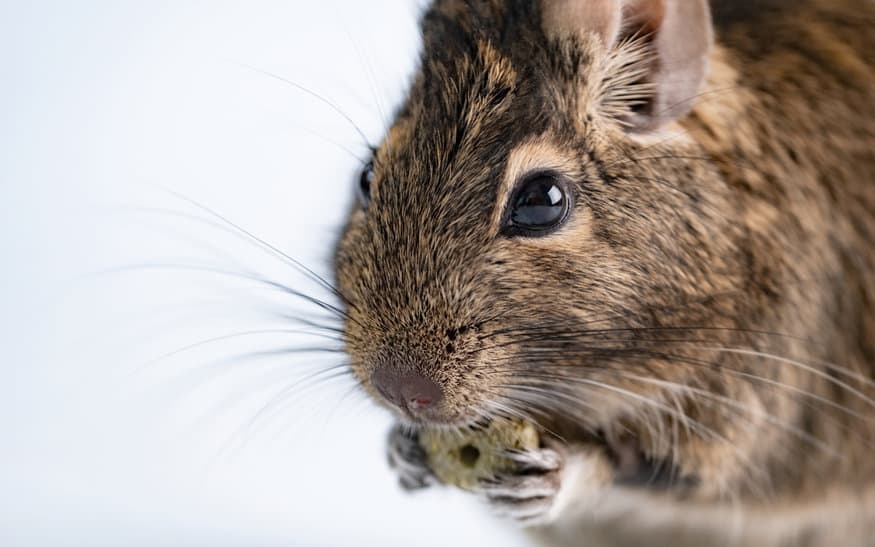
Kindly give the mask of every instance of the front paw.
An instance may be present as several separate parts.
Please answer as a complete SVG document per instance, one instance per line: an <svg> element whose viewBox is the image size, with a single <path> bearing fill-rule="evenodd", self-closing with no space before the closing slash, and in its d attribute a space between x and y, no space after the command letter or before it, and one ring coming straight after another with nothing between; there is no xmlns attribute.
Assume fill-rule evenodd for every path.
<svg viewBox="0 0 875 547"><path fill-rule="evenodd" d="M390 467L399 475L399 483L403 489L410 491L417 490L427 487L437 482L427 463L427 455L419 443L417 433L400 425L395 425L389 433L388 444L388 460Z"/></svg>
<svg viewBox="0 0 875 547"><path fill-rule="evenodd" d="M549 447L531 451L512 451L507 454L517 465L515 471L499 473L488 479L484 479L479 482L478 491L493 512L501 517L512 519L526 526L546 524L552 520L557 495L559 491L564 463L564 457L557 451Z"/></svg>

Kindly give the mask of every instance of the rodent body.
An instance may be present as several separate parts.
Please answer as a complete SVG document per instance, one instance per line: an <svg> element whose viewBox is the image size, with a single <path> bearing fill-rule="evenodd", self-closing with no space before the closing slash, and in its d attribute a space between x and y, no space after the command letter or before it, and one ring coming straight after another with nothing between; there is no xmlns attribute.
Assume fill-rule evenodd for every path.
<svg viewBox="0 0 875 547"><path fill-rule="evenodd" d="M538 2L438 0L423 17L424 53L411 92L374 157L365 196L353 212L336 254L337 281L347 306L346 340L353 368L365 387L410 426L460 426L498 415L530 417L546 439L542 453L531 453L525 473L484 484L485 495L500 512L529 524L532 535L554 545L875 545L875 136L875 4L867 0L717 1L683 0L545 0ZM536 175L564 192L567 211L544 233L513 227L520 187ZM417 461L401 427L391 443L395 460ZM425 468L404 479L411 488L433 482Z"/></svg>

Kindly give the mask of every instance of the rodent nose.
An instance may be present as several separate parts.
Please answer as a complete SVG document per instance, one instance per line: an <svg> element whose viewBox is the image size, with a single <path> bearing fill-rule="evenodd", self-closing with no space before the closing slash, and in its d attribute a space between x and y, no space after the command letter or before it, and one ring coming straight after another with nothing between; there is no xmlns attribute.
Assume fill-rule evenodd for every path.
<svg viewBox="0 0 875 547"><path fill-rule="evenodd" d="M409 372L399 373L382 366L374 372L371 379L374 386L386 399L403 410L408 410L414 412L424 410L438 404L443 397L443 392L439 385L432 380L416 372Z"/></svg>

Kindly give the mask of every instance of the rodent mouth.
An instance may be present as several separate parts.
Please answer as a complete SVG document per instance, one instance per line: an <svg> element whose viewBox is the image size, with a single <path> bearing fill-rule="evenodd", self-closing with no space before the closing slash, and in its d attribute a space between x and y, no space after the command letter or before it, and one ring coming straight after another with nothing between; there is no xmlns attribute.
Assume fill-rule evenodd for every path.
<svg viewBox="0 0 875 547"><path fill-rule="evenodd" d="M405 424L416 429L464 429L483 426L489 422L481 417L467 417L463 415L448 415L438 409L422 411L415 413L406 408L395 410Z"/></svg>

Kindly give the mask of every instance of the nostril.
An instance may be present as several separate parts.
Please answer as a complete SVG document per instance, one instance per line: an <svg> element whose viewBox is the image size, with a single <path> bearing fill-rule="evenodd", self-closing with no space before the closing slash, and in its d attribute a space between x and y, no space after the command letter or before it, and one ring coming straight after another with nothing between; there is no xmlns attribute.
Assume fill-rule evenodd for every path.
<svg viewBox="0 0 875 547"><path fill-rule="evenodd" d="M411 410L420 410L428 408L437 404L443 398L443 392L437 383L417 373L407 373L402 378L401 393L406 403Z"/></svg>
<svg viewBox="0 0 875 547"><path fill-rule="evenodd" d="M405 372L401 373L382 367L372 374L371 381L376 390L391 403L403 409L414 411L424 410L438 404L443 397L443 392L439 385L432 380L416 372Z"/></svg>
<svg viewBox="0 0 875 547"><path fill-rule="evenodd" d="M412 409L421 409L426 408L432 405L432 399L428 397L415 397L408 400L408 406Z"/></svg>

